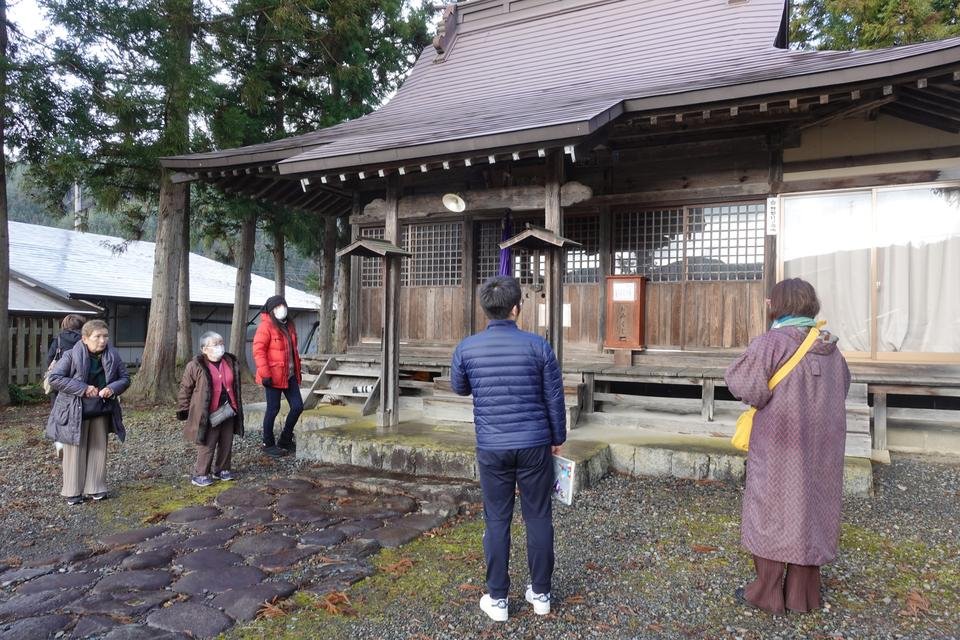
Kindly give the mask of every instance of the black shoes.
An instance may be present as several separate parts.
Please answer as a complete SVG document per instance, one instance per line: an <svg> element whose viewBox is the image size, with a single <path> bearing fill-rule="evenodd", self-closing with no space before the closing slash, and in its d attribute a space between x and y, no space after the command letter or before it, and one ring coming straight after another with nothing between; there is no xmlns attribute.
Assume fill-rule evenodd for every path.
<svg viewBox="0 0 960 640"><path fill-rule="evenodd" d="M72 506L80 505L84 502L84 498L81 494L76 496L66 497L66 504Z"/></svg>
<svg viewBox="0 0 960 640"><path fill-rule="evenodd" d="M277 444L278 447L290 453L296 453L296 442L292 441L288 443L281 442Z"/></svg>
<svg viewBox="0 0 960 640"><path fill-rule="evenodd" d="M271 457L278 458L283 457L289 455L290 452L287 450L278 446L269 446L263 445L262 450L263 454Z"/></svg>

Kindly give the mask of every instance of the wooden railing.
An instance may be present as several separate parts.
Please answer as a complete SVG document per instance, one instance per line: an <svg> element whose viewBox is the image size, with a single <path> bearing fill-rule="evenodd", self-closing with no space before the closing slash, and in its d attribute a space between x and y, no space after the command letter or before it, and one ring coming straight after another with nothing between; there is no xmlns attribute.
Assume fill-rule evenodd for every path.
<svg viewBox="0 0 960 640"><path fill-rule="evenodd" d="M11 315L9 319L10 333L10 383L20 385L41 382L47 368L46 354L50 343L59 331L58 317L28 317Z"/></svg>

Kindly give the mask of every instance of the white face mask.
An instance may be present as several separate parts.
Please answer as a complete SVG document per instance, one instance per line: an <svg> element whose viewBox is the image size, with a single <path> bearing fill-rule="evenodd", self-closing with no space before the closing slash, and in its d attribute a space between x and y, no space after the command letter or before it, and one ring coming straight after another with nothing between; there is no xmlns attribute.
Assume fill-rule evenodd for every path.
<svg viewBox="0 0 960 640"><path fill-rule="evenodd" d="M275 307L273 312L275 317L279 320L285 320L287 317L287 307L282 305Z"/></svg>
<svg viewBox="0 0 960 640"><path fill-rule="evenodd" d="M220 360L225 353L225 349L223 345L216 345L207 348L207 355L210 360L215 362Z"/></svg>

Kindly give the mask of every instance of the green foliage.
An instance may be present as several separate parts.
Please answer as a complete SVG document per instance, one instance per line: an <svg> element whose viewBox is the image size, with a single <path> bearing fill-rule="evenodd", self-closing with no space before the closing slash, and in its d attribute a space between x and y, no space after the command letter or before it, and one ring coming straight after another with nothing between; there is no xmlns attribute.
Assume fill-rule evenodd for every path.
<svg viewBox="0 0 960 640"><path fill-rule="evenodd" d="M9 384L10 405L28 405L41 404L47 401L47 397L43 390L40 384L22 385Z"/></svg>
<svg viewBox="0 0 960 640"><path fill-rule="evenodd" d="M796 48L843 50L880 48L927 41L960 35L960 0L795 0L791 5L790 42Z"/></svg>

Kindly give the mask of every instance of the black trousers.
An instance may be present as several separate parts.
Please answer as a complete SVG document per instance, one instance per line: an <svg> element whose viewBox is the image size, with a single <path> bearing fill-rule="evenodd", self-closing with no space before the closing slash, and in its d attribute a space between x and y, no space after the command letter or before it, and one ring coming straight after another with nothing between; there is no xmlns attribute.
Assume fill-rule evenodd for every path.
<svg viewBox="0 0 960 640"><path fill-rule="evenodd" d="M531 448L496 451L477 449L477 457L484 507L485 526L483 545L487 568L486 579L488 591L493 599L507 598L510 584L509 574L510 530L515 500L515 488L519 486L522 514L526 527L527 557L533 590L537 593L550 593L554 563L552 508L553 464L550 445Z"/></svg>
<svg viewBox="0 0 960 640"><path fill-rule="evenodd" d="M294 428L303 410L303 403L300 388L295 376L291 376L286 389L279 389L272 387L265 387L266 407L263 419L263 442L265 446L271 447L276 445L274 430L274 423L280 409L281 395L287 399L289 406L289 411L286 417L283 430L280 435L279 444L284 445L291 443L293 439Z"/></svg>

